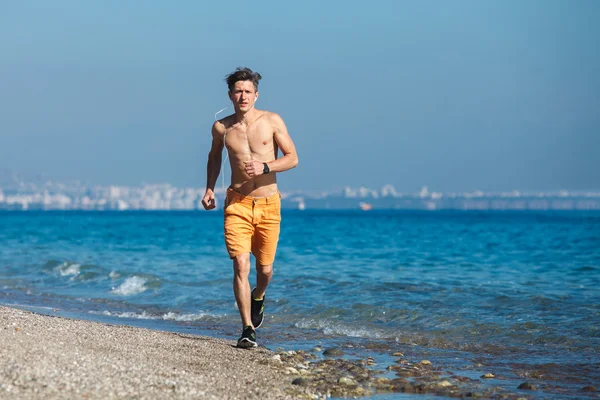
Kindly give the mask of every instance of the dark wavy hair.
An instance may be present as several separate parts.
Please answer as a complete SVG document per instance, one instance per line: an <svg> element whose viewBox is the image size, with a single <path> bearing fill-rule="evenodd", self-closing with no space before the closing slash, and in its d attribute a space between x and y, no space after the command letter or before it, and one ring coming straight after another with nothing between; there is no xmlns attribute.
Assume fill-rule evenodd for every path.
<svg viewBox="0 0 600 400"><path fill-rule="evenodd" d="M232 91L236 82L241 81L246 81L248 80L253 82L256 91L258 91L258 84L262 77L258 72L255 72L248 68L244 67L238 67L235 71L227 75L225 79L228 85L229 91Z"/></svg>

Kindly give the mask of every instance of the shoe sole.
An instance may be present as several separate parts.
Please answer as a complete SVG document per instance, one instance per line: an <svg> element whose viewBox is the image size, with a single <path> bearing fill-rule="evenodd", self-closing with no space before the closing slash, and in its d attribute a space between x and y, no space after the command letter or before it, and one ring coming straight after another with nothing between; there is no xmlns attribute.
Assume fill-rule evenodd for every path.
<svg viewBox="0 0 600 400"><path fill-rule="evenodd" d="M237 346L239 348L253 348L257 347L257 343L245 338L238 341Z"/></svg>
<svg viewBox="0 0 600 400"><path fill-rule="evenodd" d="M261 326L264 320L264 316L263 318L258 325L254 325L254 328L257 329Z"/></svg>

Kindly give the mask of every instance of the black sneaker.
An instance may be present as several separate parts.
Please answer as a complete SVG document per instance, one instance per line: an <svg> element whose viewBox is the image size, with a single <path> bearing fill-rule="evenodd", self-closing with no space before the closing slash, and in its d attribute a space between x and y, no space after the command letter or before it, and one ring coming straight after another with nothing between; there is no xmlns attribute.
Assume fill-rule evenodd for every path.
<svg viewBox="0 0 600 400"><path fill-rule="evenodd" d="M241 336L238 340L237 345L237 347L242 348L252 348L257 347L256 337L255 330L251 327L253 326L248 326L246 327L245 327Z"/></svg>
<svg viewBox="0 0 600 400"><path fill-rule="evenodd" d="M255 300L253 295L253 291L257 288L254 288L251 293L251 320L253 325L255 329L259 328L262 324L264 317L264 309L265 295L262 300Z"/></svg>

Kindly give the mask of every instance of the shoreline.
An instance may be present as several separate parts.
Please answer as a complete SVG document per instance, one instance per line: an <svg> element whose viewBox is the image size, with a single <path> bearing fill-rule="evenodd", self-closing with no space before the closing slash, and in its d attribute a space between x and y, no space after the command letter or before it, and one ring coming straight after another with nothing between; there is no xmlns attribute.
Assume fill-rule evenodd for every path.
<svg viewBox="0 0 600 400"><path fill-rule="evenodd" d="M279 349L275 352L261 346L255 349L237 349L235 341L206 336L56 316L0 305L0 358L4 361L0 367L0 398L39 399L109 399L116 398L139 399L311 399L378 396L387 399L398 393L435 396L441 399L465 397L511 400L532 399L536 387L520 377L496 376L493 368L483 376L473 375L482 365L460 371L449 371L444 366L421 358L426 355L408 348L406 355L397 351L389 354L393 361L378 366L375 357L344 357L344 347L323 349L320 345L309 351ZM549 395L580 395L585 398L595 397L597 390L594 386L567 389L534 379L535 384ZM387 351L373 347L372 355Z"/></svg>

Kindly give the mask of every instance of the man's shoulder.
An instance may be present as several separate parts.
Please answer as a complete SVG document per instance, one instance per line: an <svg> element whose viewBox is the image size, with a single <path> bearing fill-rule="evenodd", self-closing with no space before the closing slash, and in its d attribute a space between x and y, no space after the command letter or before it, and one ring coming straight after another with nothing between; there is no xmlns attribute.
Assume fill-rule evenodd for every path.
<svg viewBox="0 0 600 400"><path fill-rule="evenodd" d="M214 133L222 135L225 134L226 130L230 128L235 122L235 118L234 120L235 115L230 115L214 122L212 129Z"/></svg>
<svg viewBox="0 0 600 400"><path fill-rule="evenodd" d="M283 121L279 114L269 111L263 111L263 117L272 124L278 124L282 122Z"/></svg>

